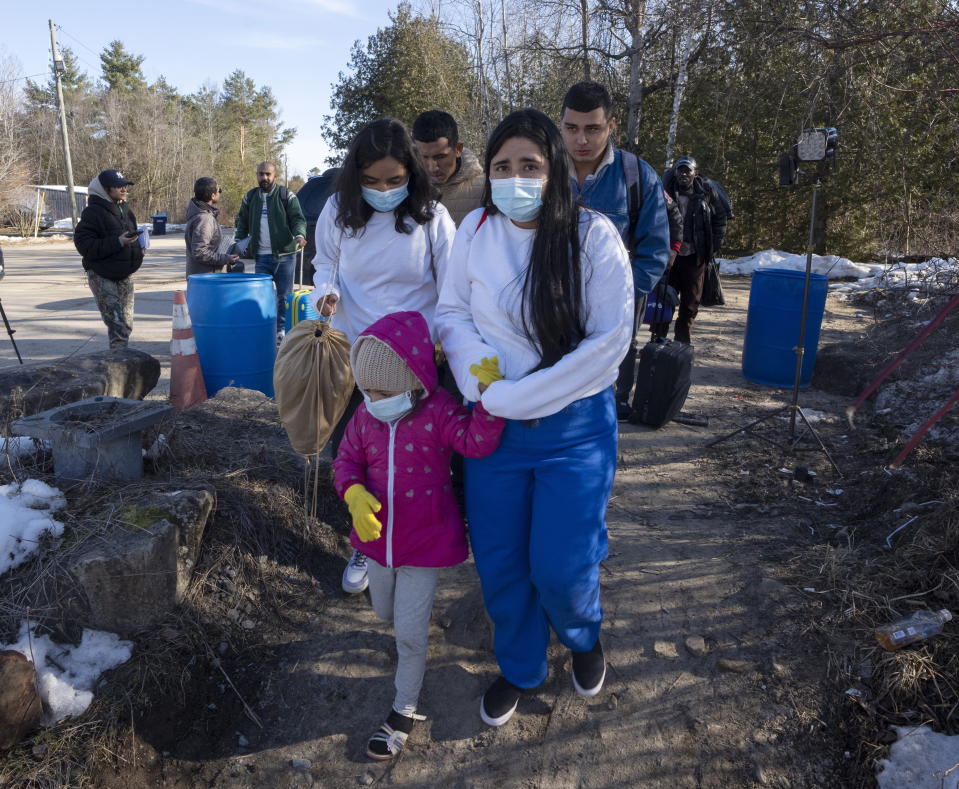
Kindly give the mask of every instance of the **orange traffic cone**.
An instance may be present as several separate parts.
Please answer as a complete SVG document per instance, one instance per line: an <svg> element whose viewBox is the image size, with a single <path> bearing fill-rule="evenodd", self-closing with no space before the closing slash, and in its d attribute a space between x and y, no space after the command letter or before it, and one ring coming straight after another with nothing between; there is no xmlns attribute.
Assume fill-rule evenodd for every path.
<svg viewBox="0 0 959 789"><path fill-rule="evenodd" d="M203 378L184 291L176 290L173 294L173 322L171 348L171 366L170 399L173 406L177 411L185 410L201 403L208 399Z"/></svg>

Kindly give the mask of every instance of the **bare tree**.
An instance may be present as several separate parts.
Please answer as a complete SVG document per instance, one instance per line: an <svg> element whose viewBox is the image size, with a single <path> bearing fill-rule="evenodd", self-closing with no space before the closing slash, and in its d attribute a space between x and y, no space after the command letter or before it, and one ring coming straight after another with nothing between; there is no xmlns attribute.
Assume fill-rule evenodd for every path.
<svg viewBox="0 0 959 789"><path fill-rule="evenodd" d="M646 0L626 0L624 17L630 38L627 53L629 64L628 99L627 108L627 146L637 150L639 146L639 131L642 118L644 57L645 50L644 41L644 31L646 23Z"/></svg>
<svg viewBox="0 0 959 789"><path fill-rule="evenodd" d="M18 194L29 177L18 125L21 96L16 79L19 75L20 69L19 62L11 56L2 53L0 57L0 214L6 214L14 205Z"/></svg>
<svg viewBox="0 0 959 789"><path fill-rule="evenodd" d="M687 82L688 64L692 41L691 29L687 26L683 26L680 33L678 73L674 89L671 115L667 137L664 167L668 168L672 165L674 148L678 127L681 106Z"/></svg>

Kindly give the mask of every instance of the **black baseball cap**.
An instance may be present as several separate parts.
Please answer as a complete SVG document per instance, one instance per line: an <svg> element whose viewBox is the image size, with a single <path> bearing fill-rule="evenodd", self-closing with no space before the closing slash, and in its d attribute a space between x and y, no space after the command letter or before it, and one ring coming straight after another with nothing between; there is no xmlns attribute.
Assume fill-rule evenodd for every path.
<svg viewBox="0 0 959 789"><path fill-rule="evenodd" d="M111 169L102 171L97 177L103 187L106 189L132 185L135 183L126 178L121 171Z"/></svg>
<svg viewBox="0 0 959 789"><path fill-rule="evenodd" d="M697 168L697 162L692 156L683 156L676 161L675 170L685 166L692 172L696 172Z"/></svg>

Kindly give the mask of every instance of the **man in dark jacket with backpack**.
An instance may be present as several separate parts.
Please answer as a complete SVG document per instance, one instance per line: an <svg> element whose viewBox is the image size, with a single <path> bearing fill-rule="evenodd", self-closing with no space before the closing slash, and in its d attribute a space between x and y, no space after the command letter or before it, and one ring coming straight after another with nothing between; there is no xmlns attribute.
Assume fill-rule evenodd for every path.
<svg viewBox="0 0 959 789"><path fill-rule="evenodd" d="M580 203L604 214L616 225L631 256L636 311L633 341L621 365L616 387L617 411L620 419L628 418L630 411L629 397L635 380L635 365L640 343L639 334L647 295L661 277L670 256L670 237L666 203L661 182L651 166L631 153L617 149L611 139L617 123L612 116L612 99L607 89L597 82L580 82L570 88L564 99L560 121L562 136L575 170L571 185L574 196Z"/></svg>
<svg viewBox="0 0 959 789"><path fill-rule="evenodd" d="M134 310L134 288L132 276L141 266L144 254L138 239L136 218L126 203L127 187L134 184L117 170L104 170L90 182L88 202L74 231L74 245L81 255L88 282L108 331L109 348L126 348L131 333Z"/></svg>
<svg viewBox="0 0 959 789"><path fill-rule="evenodd" d="M248 239L244 256L255 260L255 273L272 275L277 290L277 341L283 340L284 312L286 297L292 292L294 273L294 256L297 250L306 245L306 221L296 196L286 188L276 183L276 169L273 163L261 161L256 170L259 187L251 190L243 197L235 224L235 242L241 242Z"/></svg>
<svg viewBox="0 0 959 789"><path fill-rule="evenodd" d="M669 282L680 294L680 306L675 327L675 339L691 345L691 326L697 315L702 297L707 262L713 260L720 249L728 219L732 217L732 209L728 196L719 184L699 174L696 160L689 155L677 159L675 166L664 174L663 181L666 191L679 205L683 214L683 238L679 253L670 271ZM662 337L668 330L668 322L655 327Z"/></svg>

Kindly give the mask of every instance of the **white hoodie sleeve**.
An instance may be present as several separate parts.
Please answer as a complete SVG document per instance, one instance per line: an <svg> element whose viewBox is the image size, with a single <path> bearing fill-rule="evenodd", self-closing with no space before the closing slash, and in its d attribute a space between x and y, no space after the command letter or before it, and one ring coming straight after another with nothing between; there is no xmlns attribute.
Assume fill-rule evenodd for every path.
<svg viewBox="0 0 959 789"><path fill-rule="evenodd" d="M337 195L332 195L327 201L317 221L315 229L315 244L316 252L312 262L314 267L313 283L315 287L311 295L311 300L315 308L319 309L319 302L325 294L325 289L331 275L334 264L338 261L340 253L340 243L343 233L335 224L338 202ZM333 282L332 293L339 297L340 293L337 282Z"/></svg>
<svg viewBox="0 0 959 789"><path fill-rule="evenodd" d="M467 216L456 232L441 288L436 313L436 321L439 337L459 389L468 400L475 402L480 400L477 378L468 371L470 366L485 357L497 356L497 351L485 342L476 327L471 312L471 296L467 262L477 222L470 219L481 215L478 209Z"/></svg>
<svg viewBox="0 0 959 789"><path fill-rule="evenodd" d="M456 227L447 209L440 203L436 203L434 207L435 214L433 219L427 227L436 285L437 295L441 294L443 285L449 266L450 257L456 232Z"/></svg>
<svg viewBox="0 0 959 789"><path fill-rule="evenodd" d="M586 318L586 336L577 348L564 356L550 368L539 370L520 379L496 381L482 394L483 405L493 415L516 420L536 419L554 414L576 400L593 395L612 385L631 341L634 316L632 272L628 255L616 230L606 217L591 212L582 248ZM472 391L466 392L458 372L454 370L462 391L470 397L477 393L474 378ZM489 355L488 349L479 355Z"/></svg>

